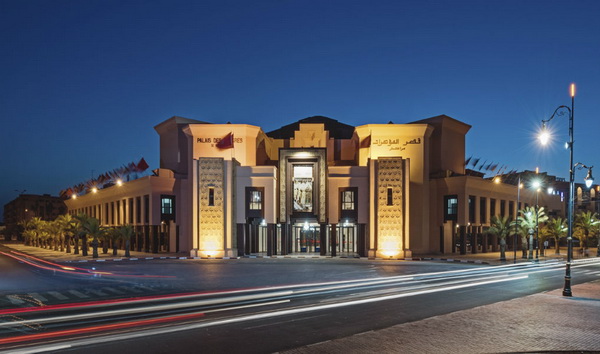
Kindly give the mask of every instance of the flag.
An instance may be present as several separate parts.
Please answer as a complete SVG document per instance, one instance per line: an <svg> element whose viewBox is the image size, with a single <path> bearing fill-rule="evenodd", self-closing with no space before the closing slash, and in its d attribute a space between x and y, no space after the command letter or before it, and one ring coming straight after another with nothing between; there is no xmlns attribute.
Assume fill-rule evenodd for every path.
<svg viewBox="0 0 600 354"><path fill-rule="evenodd" d="M144 158L142 157L140 161L138 163L136 167L138 172L142 172L146 170L149 166L146 162Z"/></svg>
<svg viewBox="0 0 600 354"><path fill-rule="evenodd" d="M371 134L360 141L360 148L365 148L370 147L371 143Z"/></svg>
<svg viewBox="0 0 600 354"><path fill-rule="evenodd" d="M233 133L229 133L216 144L216 147L220 149L224 149L233 148L234 146L234 140Z"/></svg>

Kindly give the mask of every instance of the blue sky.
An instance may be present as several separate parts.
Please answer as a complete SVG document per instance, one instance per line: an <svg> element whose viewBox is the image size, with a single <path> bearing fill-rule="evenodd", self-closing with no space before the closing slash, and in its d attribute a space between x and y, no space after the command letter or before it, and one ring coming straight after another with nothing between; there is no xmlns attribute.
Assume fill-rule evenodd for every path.
<svg viewBox="0 0 600 354"><path fill-rule="evenodd" d="M575 105L575 160L600 167L596 139L600 126L600 37L600 1L190 1L0 1L0 167L0 206L19 195L15 190L56 195L62 189L142 157L154 168L158 167L158 137L152 126L174 115L219 123L253 123L268 131L308 116L324 115L352 125L393 122L404 123L444 113L474 126L467 136L467 155L507 165L511 170L536 168L568 178L568 152L562 147L568 132L567 118L557 118L552 126L557 134L553 146L541 150L534 138L541 119L548 118L558 105L569 105L568 84L576 82L578 90Z"/></svg>

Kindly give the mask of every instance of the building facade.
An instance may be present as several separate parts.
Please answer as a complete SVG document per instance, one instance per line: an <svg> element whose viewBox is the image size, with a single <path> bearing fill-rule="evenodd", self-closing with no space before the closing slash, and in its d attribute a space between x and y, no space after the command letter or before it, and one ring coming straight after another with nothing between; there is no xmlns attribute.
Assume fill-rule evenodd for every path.
<svg viewBox="0 0 600 354"><path fill-rule="evenodd" d="M409 258L414 254L457 252L456 243L461 234L473 235L473 252L492 250L496 243L483 233L493 215L516 216L518 205L541 203L539 194L523 191L519 194L515 185L486 179L465 169L465 137L471 126L444 115L405 124L369 124L354 127L326 117L310 117L266 133L260 127L244 124L213 124L175 116L154 127L160 138L160 166L152 175L66 200L69 211L74 214L81 212L99 218L104 225L134 224L143 235L138 240L138 249L181 251L202 257L233 257L256 254L276 255L305 254L391 258ZM558 196L544 195L543 204L559 213L564 213Z"/></svg>
<svg viewBox="0 0 600 354"><path fill-rule="evenodd" d="M7 239L14 239L19 235L21 229L19 225L22 221L27 221L35 217L48 221L56 219L60 215L67 213L67 208L62 198L45 194L41 195L29 194L21 194L15 199L4 205L4 212L5 234Z"/></svg>

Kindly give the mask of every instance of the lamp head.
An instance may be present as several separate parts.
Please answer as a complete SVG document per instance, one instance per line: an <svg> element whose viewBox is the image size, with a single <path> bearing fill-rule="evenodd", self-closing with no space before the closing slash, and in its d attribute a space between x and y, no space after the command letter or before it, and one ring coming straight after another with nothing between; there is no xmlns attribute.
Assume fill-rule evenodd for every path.
<svg viewBox="0 0 600 354"><path fill-rule="evenodd" d="M587 188L591 188L594 182L594 179L592 175L592 170L593 166L588 168L588 172L585 178L584 177L585 184Z"/></svg>
<svg viewBox="0 0 600 354"><path fill-rule="evenodd" d="M546 126L546 124L547 123L543 122L541 132L540 130L539 137L540 143L543 145L547 145L550 139L550 133Z"/></svg>

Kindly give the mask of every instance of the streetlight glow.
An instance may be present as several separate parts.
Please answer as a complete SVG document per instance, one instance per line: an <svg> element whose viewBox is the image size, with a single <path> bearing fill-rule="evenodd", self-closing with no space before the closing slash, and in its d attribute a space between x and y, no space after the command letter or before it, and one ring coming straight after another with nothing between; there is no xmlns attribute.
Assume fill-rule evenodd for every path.
<svg viewBox="0 0 600 354"><path fill-rule="evenodd" d="M573 82L570 87L570 93L571 97L575 97L575 85Z"/></svg>
<svg viewBox="0 0 600 354"><path fill-rule="evenodd" d="M545 127L545 124L544 124L540 133L539 136L540 143L545 146L546 145L547 145L550 140L550 134L549 130Z"/></svg>

